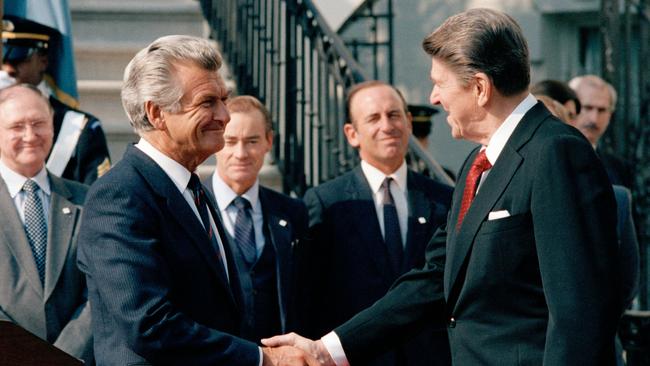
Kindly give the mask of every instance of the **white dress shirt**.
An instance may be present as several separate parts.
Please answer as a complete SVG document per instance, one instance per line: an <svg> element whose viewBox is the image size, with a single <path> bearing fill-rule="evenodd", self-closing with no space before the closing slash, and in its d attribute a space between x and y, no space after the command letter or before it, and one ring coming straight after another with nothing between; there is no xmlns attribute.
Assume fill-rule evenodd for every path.
<svg viewBox="0 0 650 366"><path fill-rule="evenodd" d="M203 223L191 192L187 187L192 173L179 163L166 155L157 149L146 140L141 138L135 146L154 161L165 173L172 181L184 198L201 224ZM228 265L223 244L219 235L216 235L221 260L224 267L226 276L228 277ZM208 210L209 217L213 232L218 233L218 231L211 212Z"/></svg>
<svg viewBox="0 0 650 366"><path fill-rule="evenodd" d="M215 194L215 198L219 209L224 219L223 222L225 228L233 239L235 235L235 226L238 209L230 203L239 196L223 181L218 172L214 172L212 180L213 190ZM263 224L264 220L261 203L259 199L259 179L241 196L249 201L251 205L251 212L255 233L256 253L258 258L261 254L265 243L265 238L263 232Z"/></svg>
<svg viewBox="0 0 650 366"><path fill-rule="evenodd" d="M486 153L486 157L493 167L505 146L505 145L523 117L538 101L532 94L529 94L513 111L504 121L493 134L488 143L487 147L483 147ZM477 188L477 192L483 182L491 170L487 170L482 175Z"/></svg>
<svg viewBox="0 0 650 366"><path fill-rule="evenodd" d="M27 180L32 179L40 188L37 193L42 203L43 212L46 223L49 227L49 208L51 191L46 169L44 167L32 178L25 177L9 168L0 159L0 175L6 184L9 194L13 200L17 211L24 226L25 221L24 208L25 198L25 193L22 189Z"/></svg>
<svg viewBox="0 0 650 366"><path fill-rule="evenodd" d="M537 102L537 101L530 93L511 113L498 128L491 137L487 147L484 147L489 162L494 166L505 145L523 117ZM333 331L321 338L325 347L337 366L350 366L339 338ZM483 182L490 170L487 170L481 177L479 185Z"/></svg>
<svg viewBox="0 0 650 366"><path fill-rule="evenodd" d="M370 186L374 202L382 236L385 237L383 202L384 194L381 186L385 179L389 177L393 179L389 187L397 212L402 242L403 246L406 245L408 225L408 207L407 174L407 168L405 160L397 170L388 176L373 166L362 160L361 167L363 173Z"/></svg>

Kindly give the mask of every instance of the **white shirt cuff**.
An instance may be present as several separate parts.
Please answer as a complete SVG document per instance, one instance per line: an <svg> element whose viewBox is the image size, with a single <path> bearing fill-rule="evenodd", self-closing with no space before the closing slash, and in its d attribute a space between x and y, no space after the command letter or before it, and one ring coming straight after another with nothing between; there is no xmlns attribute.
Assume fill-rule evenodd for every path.
<svg viewBox="0 0 650 366"><path fill-rule="evenodd" d="M261 347L258 347L259 351L259 366L263 366L263 360L264 362L263 356L263 352Z"/></svg>
<svg viewBox="0 0 650 366"><path fill-rule="evenodd" d="M321 338L324 346L327 350L332 358L334 362L337 366L350 366L346 356L339 338L336 333L332 331L326 335Z"/></svg>

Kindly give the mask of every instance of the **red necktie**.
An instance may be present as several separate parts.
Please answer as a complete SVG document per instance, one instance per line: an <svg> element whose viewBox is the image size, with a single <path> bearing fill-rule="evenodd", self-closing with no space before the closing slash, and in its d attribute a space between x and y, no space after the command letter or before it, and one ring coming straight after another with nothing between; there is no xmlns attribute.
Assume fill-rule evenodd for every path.
<svg viewBox="0 0 650 366"><path fill-rule="evenodd" d="M474 161L471 166L466 178L462 201L456 227L457 231L460 227L464 217L468 210L474 198L477 187L477 184L483 172L490 169L492 166L488 160L484 149L478 153Z"/></svg>

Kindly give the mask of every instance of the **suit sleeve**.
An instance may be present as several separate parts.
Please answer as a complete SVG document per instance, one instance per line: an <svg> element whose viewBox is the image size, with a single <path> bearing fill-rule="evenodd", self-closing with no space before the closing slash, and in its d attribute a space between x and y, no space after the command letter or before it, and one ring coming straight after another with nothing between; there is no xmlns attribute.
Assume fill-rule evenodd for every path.
<svg viewBox="0 0 650 366"><path fill-rule="evenodd" d="M93 359L93 346L91 326L91 317L90 308L87 299L77 308L73 315L71 320L67 323L53 344L58 348L71 355L84 360L88 363Z"/></svg>
<svg viewBox="0 0 650 366"><path fill-rule="evenodd" d="M297 298L297 329L299 333L312 338L320 337L326 331L320 323L320 314L327 310L321 308L323 289L325 285L324 280L327 271L326 266L329 251L326 250L327 232L324 228L323 217L324 208L320 197L314 189L309 189L303 198L308 211L308 224L305 218L304 226L308 226L305 237L299 244L295 251Z"/></svg>
<svg viewBox="0 0 650 366"><path fill-rule="evenodd" d="M401 276L395 283L386 295L370 307L359 313L350 320L334 330L342 344L346 355L351 364L361 361L386 348L398 343L408 335L431 323L444 321L444 303L443 280L446 240L446 232L442 227L434 235L427 246L425 254L426 258L425 266L421 269L415 269Z"/></svg>
<svg viewBox="0 0 650 366"><path fill-rule="evenodd" d="M112 328L120 331L130 348L153 364L196 365L244 365L259 366L259 349L256 344L201 324L188 316L171 302L171 272L187 269L171 268L161 254L160 233L167 218L157 209L159 203L144 189L128 190L121 186L104 181L89 192L79 239L79 266L86 274L90 291L96 291L101 301L90 305L104 308L93 313L104 317L92 321L116 323Z"/></svg>
<svg viewBox="0 0 650 366"><path fill-rule="evenodd" d="M620 246L618 254L621 271L622 295L623 302L622 307L627 308L631 303L638 292L639 282L639 268L640 262L638 241L631 209L632 203L630 191L626 188L621 186L614 187L618 206L618 226Z"/></svg>
<svg viewBox="0 0 650 366"><path fill-rule="evenodd" d="M549 312L544 355L544 365L588 364L599 365L606 361L603 355L612 354L613 340L617 320L620 315L618 293L618 275L616 259L617 244L615 231L616 211L612 189L602 166L586 140L572 136L548 140L539 150L539 155L535 157L537 172L533 179L531 202L535 240L544 294Z"/></svg>

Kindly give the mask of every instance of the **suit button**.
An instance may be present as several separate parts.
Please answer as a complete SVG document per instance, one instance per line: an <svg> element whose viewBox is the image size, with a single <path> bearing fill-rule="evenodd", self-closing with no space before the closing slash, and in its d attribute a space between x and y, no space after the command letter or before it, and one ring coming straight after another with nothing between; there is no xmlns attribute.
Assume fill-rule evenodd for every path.
<svg viewBox="0 0 650 366"><path fill-rule="evenodd" d="M456 324L456 319L453 317L452 316L449 320L449 325L448 323L449 328L455 328Z"/></svg>

